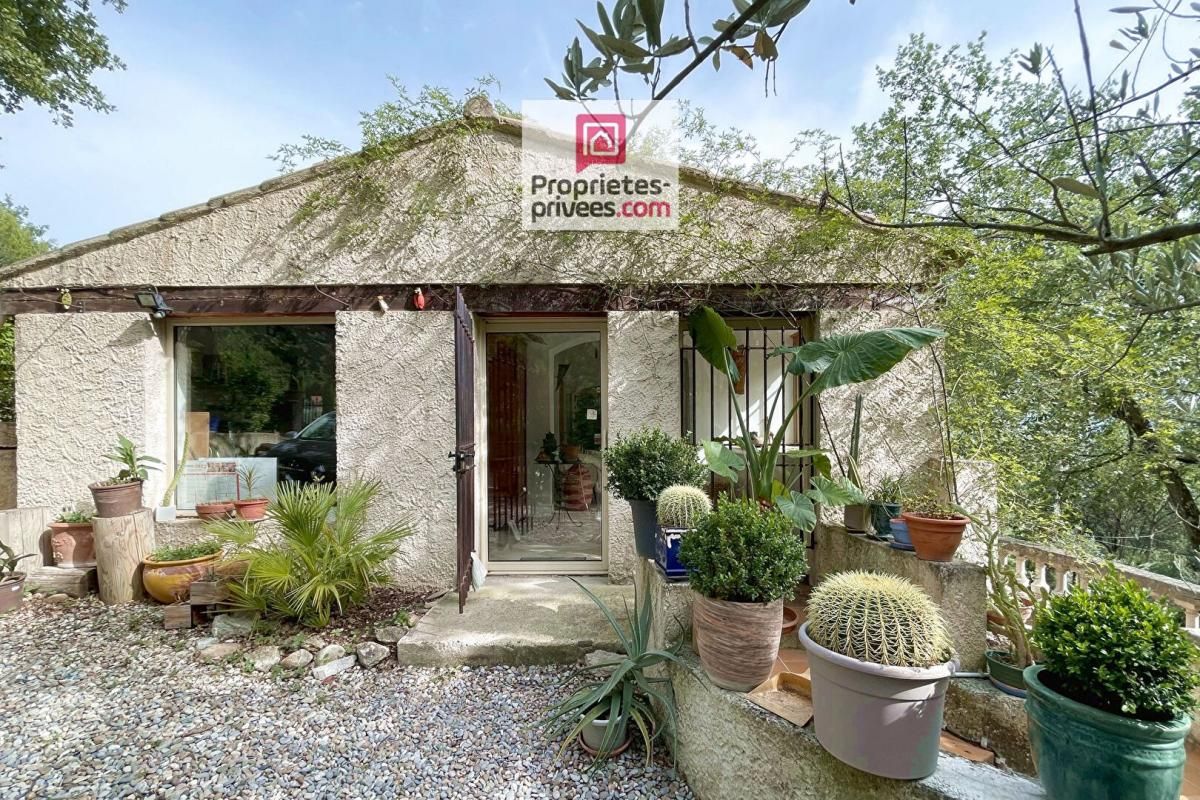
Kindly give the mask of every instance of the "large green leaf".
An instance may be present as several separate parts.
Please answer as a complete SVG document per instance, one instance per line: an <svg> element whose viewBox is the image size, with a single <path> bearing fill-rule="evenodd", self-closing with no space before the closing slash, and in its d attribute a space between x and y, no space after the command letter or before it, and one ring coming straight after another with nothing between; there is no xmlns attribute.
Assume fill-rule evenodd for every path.
<svg viewBox="0 0 1200 800"><path fill-rule="evenodd" d="M716 474L732 481L738 481L740 472L745 468L745 461L739 454L725 447L722 443L711 440L704 440L702 444L705 459L711 471Z"/></svg>
<svg viewBox="0 0 1200 800"><path fill-rule="evenodd" d="M803 494L794 490L789 493L775 498L775 505L795 526L806 532L811 531L816 525L816 513L814 505L811 499Z"/></svg>
<svg viewBox="0 0 1200 800"><path fill-rule="evenodd" d="M846 479L840 477L831 479L818 475L812 478L811 487L805 494L815 502L823 505L834 506L854 505L866 503L867 499L860 490Z"/></svg>
<svg viewBox="0 0 1200 800"><path fill-rule="evenodd" d="M732 348L737 347L737 337L733 330L710 306L700 306L689 315L689 330L695 348L707 362L734 381L738 380L738 371L732 357Z"/></svg>
<svg viewBox="0 0 1200 800"><path fill-rule="evenodd" d="M774 354L785 354L791 358L787 369L793 374L816 373L808 392L811 396L831 388L866 381L883 375L910 353L944 337L945 331L926 328L887 328L878 330L835 335L796 347L783 347L775 349Z"/></svg>

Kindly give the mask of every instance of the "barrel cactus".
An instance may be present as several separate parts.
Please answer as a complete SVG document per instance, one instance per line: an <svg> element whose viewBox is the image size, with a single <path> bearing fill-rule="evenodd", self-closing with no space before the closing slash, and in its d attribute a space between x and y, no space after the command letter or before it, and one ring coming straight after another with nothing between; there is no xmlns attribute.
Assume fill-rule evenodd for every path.
<svg viewBox="0 0 1200 800"><path fill-rule="evenodd" d="M712 510L711 501L703 490L687 485L673 485L660 492L657 501L657 514L659 523L665 527L678 528L692 528Z"/></svg>
<svg viewBox="0 0 1200 800"><path fill-rule="evenodd" d="M899 577L862 571L851 571L832 575L812 591L808 606L808 635L815 643L840 654L874 664L918 668L929 667L944 663L953 656L950 640L941 612L926 593L909 581Z"/></svg>

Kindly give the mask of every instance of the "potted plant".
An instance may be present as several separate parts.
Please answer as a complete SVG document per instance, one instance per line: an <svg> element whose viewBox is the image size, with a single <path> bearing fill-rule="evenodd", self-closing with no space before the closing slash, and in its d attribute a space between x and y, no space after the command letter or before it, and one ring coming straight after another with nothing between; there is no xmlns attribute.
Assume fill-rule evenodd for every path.
<svg viewBox="0 0 1200 800"><path fill-rule="evenodd" d="M669 435L661 430L644 428L627 436L619 437L604 453L608 487L618 498L626 500L632 509L636 553L643 558L654 558L657 526L655 503L660 492L669 486L679 484L701 486L706 475L705 467L698 460L696 448L685 439Z"/></svg>
<svg viewBox="0 0 1200 800"><path fill-rule="evenodd" d="M183 602L190 598L190 584L209 575L222 553L222 547L216 540L208 539L189 545L159 548L143 561L142 580L146 592L157 601L168 604Z"/></svg>
<svg viewBox="0 0 1200 800"><path fill-rule="evenodd" d="M26 572L17 572L16 568L20 561L24 559L34 557L35 554L16 555L14 550L0 541L0 614L10 611L20 607L23 597Z"/></svg>
<svg viewBox="0 0 1200 800"><path fill-rule="evenodd" d="M177 517L177 511L174 499L177 486L187 460L189 440L189 434L185 432L182 442L182 451L169 484L166 489L159 507L155 509L155 522L163 522L174 521Z"/></svg>
<svg viewBox="0 0 1200 800"><path fill-rule="evenodd" d="M679 550L682 538L700 522L713 508L707 493L697 487L680 484L668 487L659 494L656 508L659 527L656 539L656 564L668 580L686 580L687 570L679 559Z"/></svg>
<svg viewBox="0 0 1200 800"><path fill-rule="evenodd" d="M1163 800L1179 798L1186 755L1185 746L1200 680L1194 665L1200 653L1177 621L1174 609L1110 567L1084 589L1075 583L1067 593L1050 597L1034 614L1032 641L1042 661L1024 670L1027 689L1026 707L1032 752L1040 779L1050 800L1116 800L1120 798Z"/></svg>
<svg viewBox="0 0 1200 800"><path fill-rule="evenodd" d="M149 470L158 470L162 461L151 456L138 453L134 444L123 435L118 435L118 448L103 457L120 465L117 475L89 485L96 510L95 516L102 518L120 517L132 514L142 507L142 485L147 478Z"/></svg>
<svg viewBox="0 0 1200 800"><path fill-rule="evenodd" d="M651 604L648 598L639 603L636 597L633 614L626 608L626 625L620 624L612 611L584 585L575 581L603 613L626 653L610 661L585 666L570 674L566 680L572 681L582 674L586 684L550 709L541 724L550 736L562 739L559 755L576 739L595 760L595 766L624 751L629 746L631 729L641 736L648 766L652 761L653 742L664 729L650 701L654 701L670 721L670 730L675 731L675 704L668 677L651 677L647 672L650 667L668 662L683 666L677 655L681 640L664 650L650 648Z"/></svg>
<svg viewBox="0 0 1200 800"><path fill-rule="evenodd" d="M196 503L195 508L198 517L203 520L227 519L234 513L234 500L230 499L223 499Z"/></svg>
<svg viewBox="0 0 1200 800"><path fill-rule="evenodd" d="M52 557L56 566L67 568L89 568L96 566L92 516L92 512L75 511L65 508L50 525Z"/></svg>
<svg viewBox="0 0 1200 800"><path fill-rule="evenodd" d="M908 535L918 558L922 560L944 562L953 560L969 521L968 517L960 512L946 499L943 492L944 484L930 477L914 484L910 493L904 499L905 510L899 515L906 522ZM948 477L942 473L943 480Z"/></svg>
<svg viewBox="0 0 1200 800"><path fill-rule="evenodd" d="M854 403L854 410L846 473L847 481L861 492L865 489L859 467L861 422L863 398L861 394L857 394ZM843 522L847 531L853 534L865 534L869 527L867 503L853 503L843 506Z"/></svg>
<svg viewBox="0 0 1200 800"><path fill-rule="evenodd" d="M237 515L241 518L247 520L260 520L264 518L269 499L264 496L256 494L258 481L257 470L253 467L248 466L238 469L238 475L239 489L244 486L245 496L238 499L233 502Z"/></svg>
<svg viewBox="0 0 1200 800"><path fill-rule="evenodd" d="M892 532L891 523L892 519L899 517L902 509L901 497L903 489L902 479L890 476L882 478L871 493L870 510L872 524L876 537L882 539L890 538Z"/></svg>
<svg viewBox="0 0 1200 800"><path fill-rule="evenodd" d="M926 777L936 770L946 688L955 668L949 636L939 609L923 591L909 581L895 576L856 571L831 575L811 592L807 620L798 634L809 656L815 733L822 746L839 760L866 772L890 778L912 780Z"/></svg>
<svg viewBox="0 0 1200 800"><path fill-rule="evenodd" d="M783 616L783 599L790 596L807 571L806 548L802 537L795 534L792 522L777 510L753 500L720 498L714 511L706 516L681 542L680 559L687 568L692 589L698 594L693 604L694 642L703 668L715 685L735 691L748 691L768 679L777 655Z"/></svg>

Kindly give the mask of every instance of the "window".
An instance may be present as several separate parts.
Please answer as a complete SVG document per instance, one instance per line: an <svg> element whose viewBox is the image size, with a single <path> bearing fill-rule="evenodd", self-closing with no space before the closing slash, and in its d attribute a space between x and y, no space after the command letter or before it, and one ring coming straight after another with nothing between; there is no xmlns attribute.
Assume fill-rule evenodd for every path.
<svg viewBox="0 0 1200 800"><path fill-rule="evenodd" d="M183 441L187 437L186 461L175 501L180 509L193 509L198 502L237 498L246 490L236 479L238 470L253 466L257 483L255 494L274 497L277 480L333 480L336 474L336 419L335 414L334 327L328 324L180 325L174 327L177 458L183 456Z"/></svg>

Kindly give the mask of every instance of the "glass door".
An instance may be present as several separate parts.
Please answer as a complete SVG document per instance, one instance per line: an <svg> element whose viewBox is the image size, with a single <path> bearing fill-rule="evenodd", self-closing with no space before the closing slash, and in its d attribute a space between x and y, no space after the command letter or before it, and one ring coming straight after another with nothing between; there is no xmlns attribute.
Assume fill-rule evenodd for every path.
<svg viewBox="0 0 1200 800"><path fill-rule="evenodd" d="M485 337L486 379L486 550L489 570L503 572L604 572L606 565L604 480L601 454L604 440L606 379L603 322L553 322L508 320L488 323Z"/></svg>

